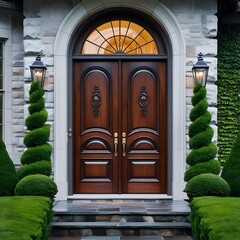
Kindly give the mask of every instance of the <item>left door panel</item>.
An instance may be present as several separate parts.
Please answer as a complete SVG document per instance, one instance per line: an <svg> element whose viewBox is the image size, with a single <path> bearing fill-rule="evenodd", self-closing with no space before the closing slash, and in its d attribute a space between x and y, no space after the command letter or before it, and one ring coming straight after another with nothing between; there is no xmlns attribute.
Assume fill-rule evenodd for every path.
<svg viewBox="0 0 240 240"><path fill-rule="evenodd" d="M119 108L118 103L118 62L107 62L75 61L73 64L73 124L73 156L74 160L73 164L74 178L74 193L118 193L119 180L118 171L119 164L118 161L118 156L115 156L114 133L118 131L119 120L118 117Z"/></svg>

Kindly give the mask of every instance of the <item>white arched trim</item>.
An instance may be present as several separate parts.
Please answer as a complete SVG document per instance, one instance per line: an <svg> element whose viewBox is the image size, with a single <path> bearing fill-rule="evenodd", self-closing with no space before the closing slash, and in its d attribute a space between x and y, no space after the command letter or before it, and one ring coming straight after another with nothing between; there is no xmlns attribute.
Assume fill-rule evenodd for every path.
<svg viewBox="0 0 240 240"><path fill-rule="evenodd" d="M103 9L120 6L134 8L140 10L153 17L163 28L168 35L172 48L172 97L172 136L172 158L172 193L173 199L183 199L185 196L183 189L185 185L183 178L186 167L185 160L185 141L186 115L185 111L186 107L185 98L185 42L179 25L174 15L167 7L155 0L143 1L136 0L114 1L83 1L74 7L65 18L60 27L56 37L54 49L54 74L55 78L54 89L54 108L55 112L54 131L54 179L58 186L59 191L57 195L57 200L66 200L68 195L68 161L67 157L68 153L67 120L68 109L67 100L68 99L67 92L68 73L67 69L69 56L68 49L71 38L74 32L83 21L90 15Z"/></svg>

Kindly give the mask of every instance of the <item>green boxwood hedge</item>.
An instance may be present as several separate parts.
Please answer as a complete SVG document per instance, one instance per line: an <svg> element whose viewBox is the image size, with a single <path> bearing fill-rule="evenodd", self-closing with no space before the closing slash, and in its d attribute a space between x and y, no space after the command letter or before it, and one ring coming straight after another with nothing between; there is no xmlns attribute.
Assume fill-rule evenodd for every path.
<svg viewBox="0 0 240 240"><path fill-rule="evenodd" d="M1 197L0 200L0 239L3 240L48 240L49 238L51 227L51 222L53 217L52 202L48 197L32 196L12 196L10 197Z"/></svg>
<svg viewBox="0 0 240 240"><path fill-rule="evenodd" d="M231 189L231 193L230 196L239 197L240 197L240 134L238 134L238 136L234 143L229 156L226 162L225 163L221 176L223 178L227 181Z"/></svg>
<svg viewBox="0 0 240 240"><path fill-rule="evenodd" d="M190 205L191 209L190 219L192 227L193 236L194 240L235 240L239 239L240 233L239 221L240 217L240 198L233 198L225 197L227 198L213 197L201 197L197 198L194 198Z"/></svg>
<svg viewBox="0 0 240 240"><path fill-rule="evenodd" d="M18 181L18 178L16 172L15 167L6 149L6 148L5 144L1 138L0 139L0 196L9 196L14 194L14 190L16 185Z"/></svg>

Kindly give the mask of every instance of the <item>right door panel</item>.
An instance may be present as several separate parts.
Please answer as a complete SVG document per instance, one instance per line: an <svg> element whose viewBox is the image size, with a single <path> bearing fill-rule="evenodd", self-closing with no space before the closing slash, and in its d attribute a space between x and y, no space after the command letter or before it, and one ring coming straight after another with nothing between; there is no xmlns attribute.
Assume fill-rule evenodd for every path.
<svg viewBox="0 0 240 240"><path fill-rule="evenodd" d="M122 77L121 76L122 84L121 104L122 114L121 120L122 128L122 159L122 193L166 193L167 189L167 122L166 79L166 61L157 62L149 61L126 61L122 63L121 69Z"/></svg>

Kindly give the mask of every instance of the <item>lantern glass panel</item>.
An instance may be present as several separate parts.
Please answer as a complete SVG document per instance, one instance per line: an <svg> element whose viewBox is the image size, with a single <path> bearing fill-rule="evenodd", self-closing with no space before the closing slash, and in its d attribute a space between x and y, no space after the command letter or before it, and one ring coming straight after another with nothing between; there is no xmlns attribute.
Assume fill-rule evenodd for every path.
<svg viewBox="0 0 240 240"><path fill-rule="evenodd" d="M200 68L194 67L193 70L193 75L195 84L197 83L201 83L205 88L206 84L208 75L208 68Z"/></svg>
<svg viewBox="0 0 240 240"><path fill-rule="evenodd" d="M31 68L32 78L33 81L36 80L40 82L41 86L45 85L44 84L45 76L45 69L43 68Z"/></svg>

